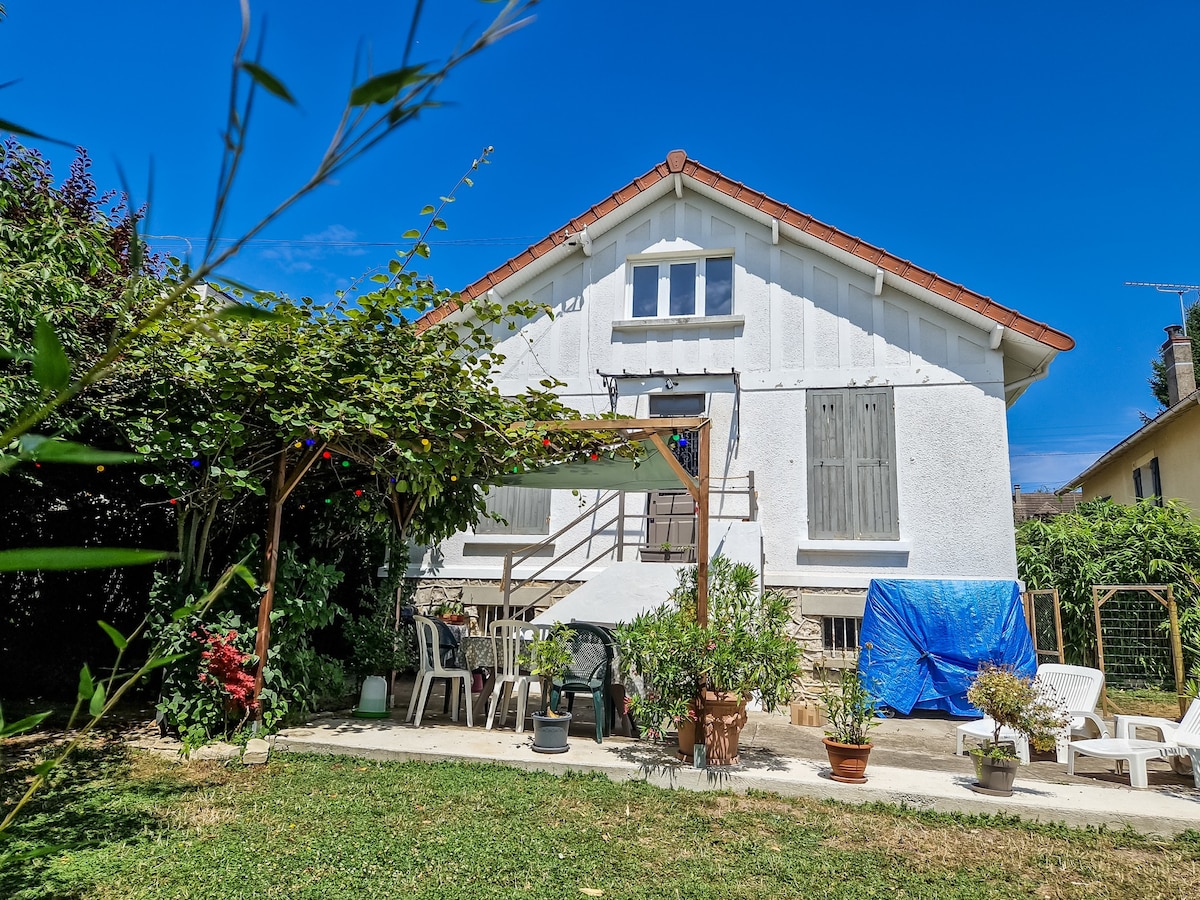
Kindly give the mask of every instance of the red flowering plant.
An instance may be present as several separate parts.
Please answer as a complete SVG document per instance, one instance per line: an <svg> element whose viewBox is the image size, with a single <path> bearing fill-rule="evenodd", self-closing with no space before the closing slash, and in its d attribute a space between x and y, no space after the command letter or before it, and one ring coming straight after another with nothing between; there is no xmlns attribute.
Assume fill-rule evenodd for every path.
<svg viewBox="0 0 1200 900"><path fill-rule="evenodd" d="M201 648L197 667L181 666L165 678L158 708L164 719L177 729L187 751L214 739L229 737L240 730L256 707L254 700L254 677L249 668L254 658L247 650L253 638L253 631L238 631L236 617L229 616L220 628L212 630L200 625L182 635L184 645L178 648L184 651L188 642L198 642Z"/></svg>
<svg viewBox="0 0 1200 900"><path fill-rule="evenodd" d="M234 630L230 630L224 635L211 633L203 628L190 634L207 647L200 653L202 670L199 676L201 684L223 691L226 696L224 707L225 713L239 715L239 728L250 714L258 706L254 698L254 677L245 669L252 657L238 649L235 643L239 634Z"/></svg>

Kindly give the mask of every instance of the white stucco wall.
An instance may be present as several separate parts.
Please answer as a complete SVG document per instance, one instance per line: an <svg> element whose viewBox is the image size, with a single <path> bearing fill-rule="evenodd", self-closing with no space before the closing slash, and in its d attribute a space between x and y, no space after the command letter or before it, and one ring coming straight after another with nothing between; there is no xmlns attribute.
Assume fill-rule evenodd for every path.
<svg viewBox="0 0 1200 900"><path fill-rule="evenodd" d="M585 414L608 411L609 395L598 373L645 373L661 369L666 375L620 380L619 413L647 416L650 394L663 391L670 375L677 393L706 393L713 426L711 453L714 486L744 487L748 471L755 473L765 552L764 581L772 585L863 587L872 577L1016 578L1001 352L989 348L987 331L886 285L876 297L874 279L784 237L772 244L771 229L716 201L686 190L681 200L671 193L592 239L590 258L581 251L504 294L503 300L528 298L553 308L556 317L539 316L513 332L498 330L501 390L514 392L551 374L566 383L559 397ZM890 385L894 394L900 540L889 542L809 541L805 427L806 389ZM695 320L667 324L651 319L630 321L628 259L631 255L693 251L699 256L725 250L734 256L733 314L718 322ZM503 551L537 541L539 537L457 535L412 565L410 573L451 578L498 578ZM581 499L559 491L552 502L551 533L581 512ZM607 543L589 542L548 575L565 576ZM744 514L745 498L717 497L712 513ZM582 530L557 541L561 551L585 535ZM644 499L628 497L629 512L644 512ZM739 372L740 394L728 372Z"/></svg>

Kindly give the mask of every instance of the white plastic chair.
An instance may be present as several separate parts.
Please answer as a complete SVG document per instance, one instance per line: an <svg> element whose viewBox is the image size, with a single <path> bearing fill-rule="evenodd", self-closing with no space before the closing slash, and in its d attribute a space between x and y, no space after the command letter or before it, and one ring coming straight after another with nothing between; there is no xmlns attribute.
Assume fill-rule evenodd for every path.
<svg viewBox="0 0 1200 900"><path fill-rule="evenodd" d="M515 692L517 699L515 733L523 732L530 685L540 679L521 673L519 659L523 638L539 628L521 620L499 619L490 624L489 631L492 642L495 677L486 724L486 730L492 730L498 707L500 711L500 727L504 727L507 720L509 704Z"/></svg>
<svg viewBox="0 0 1200 900"><path fill-rule="evenodd" d="M472 727L471 672L466 669L448 669L443 666L439 634L436 624L425 616L415 615L416 635L420 663L409 706L406 721L413 720L415 711L415 725L419 727L434 679L447 679L451 691L452 721L457 722L460 697L460 683L466 697L466 722L468 727Z"/></svg>
<svg viewBox="0 0 1200 900"><path fill-rule="evenodd" d="M1118 761L1118 772L1121 763L1129 764L1131 787L1144 789L1148 784L1146 764L1149 759L1169 759L1174 763L1174 757L1190 754L1194 784L1200 789L1200 700L1193 700L1181 722L1175 723L1170 720L1135 716L1121 717L1119 737L1111 739L1076 741L1069 744L1068 774L1073 774L1076 757L1081 755ZM1135 726L1157 727L1164 740L1158 741L1139 740L1133 737Z"/></svg>
<svg viewBox="0 0 1200 900"><path fill-rule="evenodd" d="M1056 758L1059 763L1068 763L1068 747L1071 737L1088 735L1093 731L1103 739L1109 738L1108 728L1094 710L1104 684L1104 674L1098 669L1071 665L1047 663L1038 667L1035 679L1035 685L1040 696L1056 704L1071 716L1071 721L1058 736L1056 742ZM989 716L979 720L958 726L956 730L957 745L956 754L960 756L964 754L964 739L968 736L984 740L992 739L996 723ZM1001 727L1000 740L1013 742L1021 763L1028 763L1030 758L1029 742L1026 736L1008 727Z"/></svg>

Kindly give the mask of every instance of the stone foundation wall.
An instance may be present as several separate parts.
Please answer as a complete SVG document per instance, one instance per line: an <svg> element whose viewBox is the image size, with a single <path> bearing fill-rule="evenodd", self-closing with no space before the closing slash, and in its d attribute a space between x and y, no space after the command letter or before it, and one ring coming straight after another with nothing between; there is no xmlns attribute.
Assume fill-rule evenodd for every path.
<svg viewBox="0 0 1200 900"><path fill-rule="evenodd" d="M417 580L411 595L411 601L419 612L434 612L439 604L454 602L462 603L465 611L474 625L498 618L502 615L502 582L497 579L437 579L425 578ZM583 582L566 582L539 581L513 592L510 601L514 611L535 601L539 609L549 607L576 589ZM538 599L547 589L551 592L543 599Z"/></svg>
<svg viewBox="0 0 1200 900"><path fill-rule="evenodd" d="M774 589L788 598L792 605L792 627L790 631L792 638L801 644L806 668L799 688L802 700L819 696L825 681L837 677L840 670L857 666L857 650L824 650L823 630L824 618L829 616L862 618L867 591L797 587L779 587Z"/></svg>

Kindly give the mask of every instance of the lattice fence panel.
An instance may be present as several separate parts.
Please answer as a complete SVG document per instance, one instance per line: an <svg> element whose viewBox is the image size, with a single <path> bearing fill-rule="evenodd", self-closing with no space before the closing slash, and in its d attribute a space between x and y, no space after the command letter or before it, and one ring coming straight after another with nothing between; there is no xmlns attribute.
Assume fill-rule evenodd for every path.
<svg viewBox="0 0 1200 900"><path fill-rule="evenodd" d="M1064 663L1059 593L1057 589L1039 589L1026 591L1023 596L1027 623L1030 630L1038 663L1051 662Z"/></svg>
<svg viewBox="0 0 1200 900"><path fill-rule="evenodd" d="M1173 592L1170 585L1093 585L1093 594L1099 667L1105 672L1105 689L1129 690L1151 689L1182 694L1182 655Z"/></svg>

